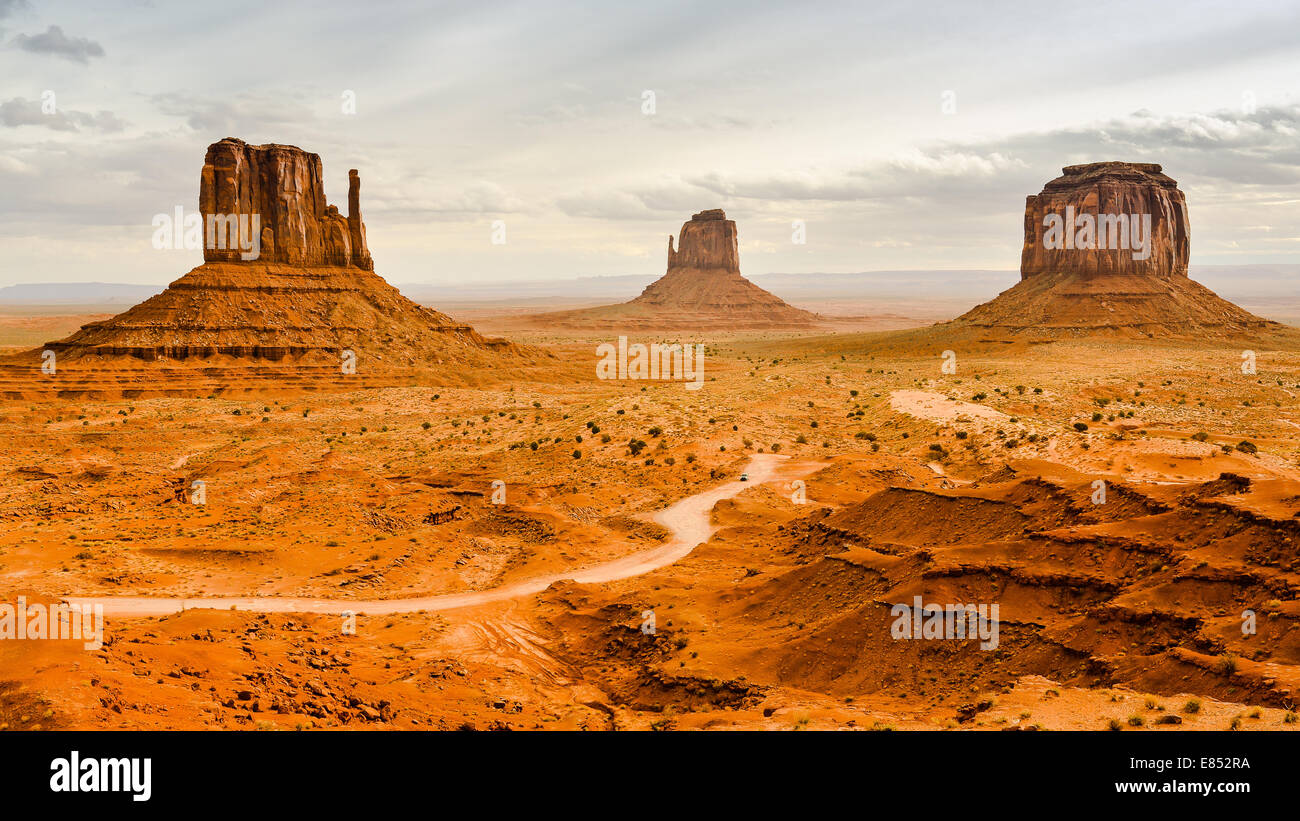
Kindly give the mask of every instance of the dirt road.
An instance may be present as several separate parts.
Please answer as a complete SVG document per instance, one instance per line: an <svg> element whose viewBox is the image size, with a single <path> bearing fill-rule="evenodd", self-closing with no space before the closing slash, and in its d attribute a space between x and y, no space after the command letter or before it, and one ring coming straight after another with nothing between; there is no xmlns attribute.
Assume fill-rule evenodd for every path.
<svg viewBox="0 0 1300 821"><path fill-rule="evenodd" d="M709 514L717 502L734 496L748 488L780 477L789 480L813 473L820 465L810 465L798 470L780 470L787 457L764 453L752 456L746 470L749 482L732 481L681 500L654 515L654 520L671 530L672 538L664 545L582 569L545 575L487 590L413 598L365 600L267 596L249 597L66 597L69 603L102 605L106 617L140 617L166 615L197 608L224 609L272 613L306 612L334 614L351 613L373 615L408 612L449 610L497 602L541 592L557 581L571 579L581 583L602 583L641 575L675 562L709 539L714 529Z"/></svg>

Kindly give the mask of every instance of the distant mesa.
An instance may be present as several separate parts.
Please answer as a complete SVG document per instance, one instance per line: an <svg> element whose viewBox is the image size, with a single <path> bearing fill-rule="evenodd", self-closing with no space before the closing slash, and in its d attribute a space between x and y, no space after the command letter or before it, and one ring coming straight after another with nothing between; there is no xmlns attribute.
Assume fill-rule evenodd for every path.
<svg viewBox="0 0 1300 821"><path fill-rule="evenodd" d="M1026 199L1020 283L942 327L987 329L993 335L1062 337L1096 333L1123 336L1225 336L1283 327L1249 313L1187 277L1191 228L1184 194L1158 164L1111 161L1064 167L1063 174Z"/></svg>
<svg viewBox="0 0 1300 821"><path fill-rule="evenodd" d="M204 263L171 284L165 291L108 320L89 324L67 339L47 344L60 361L134 359L169 362L227 360L229 365L289 361L323 366L337 372L345 350L355 353L359 373L492 362L495 356L520 352L511 343L486 338L448 316L410 301L375 273L360 209L360 179L356 169L349 172L347 216L326 202L320 156L289 145L251 145L230 137L208 147L200 178L199 209L204 221Z"/></svg>
<svg viewBox="0 0 1300 821"><path fill-rule="evenodd" d="M695 213L682 227L676 241L669 235L666 273L630 302L609 306L536 315L532 319L540 325L595 328L618 327L771 329L814 327L822 320L819 315L794 307L745 278L740 272L737 225L720 208Z"/></svg>

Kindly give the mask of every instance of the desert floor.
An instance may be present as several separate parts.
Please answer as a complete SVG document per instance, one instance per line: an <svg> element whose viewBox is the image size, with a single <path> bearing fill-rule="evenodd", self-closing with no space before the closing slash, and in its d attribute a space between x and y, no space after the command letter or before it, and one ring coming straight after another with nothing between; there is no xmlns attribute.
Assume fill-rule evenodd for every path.
<svg viewBox="0 0 1300 821"><path fill-rule="evenodd" d="M1256 373L1242 373L1243 344L1100 340L958 348L955 374L943 372L942 345L890 345L885 334L729 334L709 341L702 390L678 382L597 380L595 339L548 333L519 338L554 353L553 377L480 374L477 382L314 391L266 383L244 394L156 398L28 394L0 402L0 582L7 601L95 600L107 605L105 646L87 651L79 641L0 641L0 728L1123 729L1291 729L1300 692L1300 469L1300 350L1255 349ZM927 602L999 604L1000 645L985 651L976 640L892 639L890 606L920 596ZM133 596L166 602L162 616L113 605ZM22 322L4 321L52 337L49 317ZM426 610L399 603L438 597Z"/></svg>

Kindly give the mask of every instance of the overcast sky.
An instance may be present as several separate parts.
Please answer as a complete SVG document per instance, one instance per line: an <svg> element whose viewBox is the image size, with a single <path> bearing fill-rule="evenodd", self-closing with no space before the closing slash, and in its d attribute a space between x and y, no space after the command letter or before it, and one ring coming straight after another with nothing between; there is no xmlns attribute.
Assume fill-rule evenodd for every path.
<svg viewBox="0 0 1300 821"><path fill-rule="evenodd" d="M1300 261L1300 7L1295 2L877 3L590 2L350 3L0 0L0 283L55 281L169 282L201 262L201 251L152 249L153 215L195 209L204 149L222 137L297 145L322 155L329 200L346 210L347 170L360 169L363 209L377 272L400 284L662 273L667 239L692 212L722 206L739 224L742 271L751 274L950 268L1018 268L1024 200L1068 164L1111 159L1160 162L1188 196L1194 265ZM493 220L505 220L506 244L491 244ZM791 242L793 220L805 221L807 243ZM654 113L645 113L645 91L654 92ZM342 111L349 90L357 113ZM55 113L41 110L52 91Z"/></svg>

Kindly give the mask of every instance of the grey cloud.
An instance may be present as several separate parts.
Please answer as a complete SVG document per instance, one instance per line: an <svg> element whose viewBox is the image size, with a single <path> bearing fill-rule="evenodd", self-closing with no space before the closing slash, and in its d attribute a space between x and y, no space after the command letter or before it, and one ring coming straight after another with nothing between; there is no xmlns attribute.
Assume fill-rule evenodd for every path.
<svg viewBox="0 0 1300 821"><path fill-rule="evenodd" d="M6 18L14 13L14 12L28 8L27 0L0 0L0 19Z"/></svg>
<svg viewBox="0 0 1300 821"><path fill-rule="evenodd" d="M386 212L393 214L396 222L405 219L437 219L452 220L478 216L517 213L525 211L525 202L501 185L490 181L480 180L468 184L453 192L441 192L430 198L427 188L420 189L407 184L400 184L396 187L381 187L377 193L368 197L366 207L371 213Z"/></svg>
<svg viewBox="0 0 1300 821"><path fill-rule="evenodd" d="M32 53L47 54L60 57L87 65L90 57L103 57L106 53L100 44L87 38L66 36L60 26L52 25L44 33L35 35L18 34L12 42L13 46Z"/></svg>
<svg viewBox="0 0 1300 821"><path fill-rule="evenodd" d="M716 198L700 186L685 182L621 191L599 191L585 190L562 196L555 200L555 205L561 212L570 217L618 220L656 220L689 214L714 205L700 206L701 201L712 201Z"/></svg>
<svg viewBox="0 0 1300 821"><path fill-rule="evenodd" d="M905 199L924 201L950 200L962 207L1008 201L1034 192L1065 165L1113 159L1161 163L1174 179L1238 185L1293 185L1300 182L1300 106L1261 108L1251 113L1225 111L1198 115L1158 116L1145 111L1085 127L1013 135L993 142L931 146L887 161L833 175L790 175L736 180L714 172L689 179L691 183L722 196L755 200L890 201Z"/></svg>
<svg viewBox="0 0 1300 821"><path fill-rule="evenodd" d="M284 126L300 127L315 120L313 112L296 99L276 98L247 94L234 95L226 100L200 99L177 93L153 95L152 100L162 113L173 116L183 117L192 129L206 133L222 135L253 132L267 127Z"/></svg>
<svg viewBox="0 0 1300 821"><path fill-rule="evenodd" d="M0 233L9 234L23 226L51 226L56 230L65 230L68 225L115 226L120 225L148 227L152 214L169 213L177 205L196 208L199 171L194 158L202 156L202 141L178 140L175 135L152 134L141 137L124 137L112 140L65 140L23 144L0 138L0 156L12 157L23 165L10 168L0 165L0 188L11 190L18 186L18 177L38 179L42 184L22 186L22 197L0 197Z"/></svg>
<svg viewBox="0 0 1300 821"><path fill-rule="evenodd" d="M0 104L0 125L12 128L27 125L49 128L58 131L78 131L83 129L104 132L121 132L127 124L110 111L102 110L93 114L79 111L55 109L52 113L44 113L41 102L36 100L29 101L21 97L17 97Z"/></svg>

